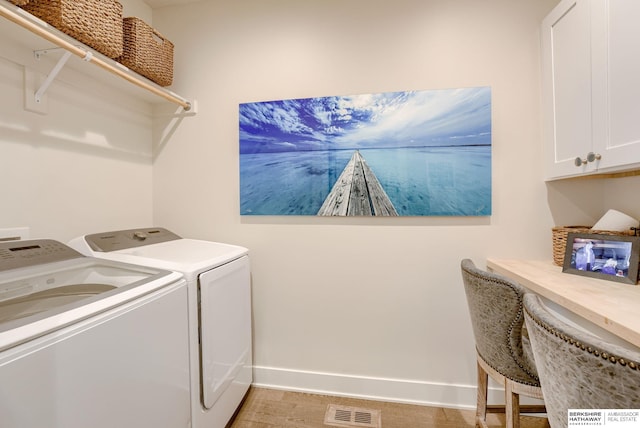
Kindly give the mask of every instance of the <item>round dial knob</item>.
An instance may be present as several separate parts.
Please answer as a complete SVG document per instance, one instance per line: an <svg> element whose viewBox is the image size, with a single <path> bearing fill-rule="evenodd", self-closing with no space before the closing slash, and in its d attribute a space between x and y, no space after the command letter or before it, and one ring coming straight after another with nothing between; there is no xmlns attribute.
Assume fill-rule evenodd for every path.
<svg viewBox="0 0 640 428"><path fill-rule="evenodd" d="M135 240L143 241L147 238L147 234L145 232L137 231L138 232L134 232L133 236Z"/></svg>

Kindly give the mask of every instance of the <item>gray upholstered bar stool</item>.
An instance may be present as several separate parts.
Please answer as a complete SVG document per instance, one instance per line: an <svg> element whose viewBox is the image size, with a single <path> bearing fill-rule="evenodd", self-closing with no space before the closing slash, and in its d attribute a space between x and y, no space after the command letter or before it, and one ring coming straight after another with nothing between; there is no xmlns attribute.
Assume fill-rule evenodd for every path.
<svg viewBox="0 0 640 428"><path fill-rule="evenodd" d="M518 428L520 424L519 416L521 412L545 413L544 405L534 405L520 408L519 395L542 399L542 392L528 341L523 335L523 297L526 291L521 285L505 277L478 269L470 259L464 259L461 263L461 270L476 343L478 384L477 399L476 426L486 427L488 375L504 387L505 391L506 428Z"/></svg>
<svg viewBox="0 0 640 428"><path fill-rule="evenodd" d="M534 294L527 294L524 299L525 319L537 365L548 414L548 419L552 428L568 427L568 409L640 409L640 351L610 343L594 335L570 325L548 310L541 302L540 297Z"/></svg>

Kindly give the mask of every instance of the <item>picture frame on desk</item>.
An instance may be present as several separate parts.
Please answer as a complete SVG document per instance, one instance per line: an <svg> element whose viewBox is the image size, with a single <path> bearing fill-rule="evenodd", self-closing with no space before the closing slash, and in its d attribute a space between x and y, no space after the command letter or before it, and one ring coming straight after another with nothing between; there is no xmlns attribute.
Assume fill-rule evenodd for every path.
<svg viewBox="0 0 640 428"><path fill-rule="evenodd" d="M640 236L632 236L579 233L578 233L570 232L567 237L567 241L564 260L563 272L623 283L636 285L638 281L638 268L640 260Z"/></svg>

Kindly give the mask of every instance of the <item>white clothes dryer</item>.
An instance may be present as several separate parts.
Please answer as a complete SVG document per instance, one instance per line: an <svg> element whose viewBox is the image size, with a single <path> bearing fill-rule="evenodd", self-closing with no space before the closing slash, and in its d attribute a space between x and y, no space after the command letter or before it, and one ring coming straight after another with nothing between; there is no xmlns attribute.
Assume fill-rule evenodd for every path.
<svg viewBox="0 0 640 428"><path fill-rule="evenodd" d="M0 243L0 426L4 428L87 428L138 428L142 427L187 428L191 421L188 363L188 307L187 284L182 275L175 272L87 257L57 241L41 239Z"/></svg>
<svg viewBox="0 0 640 428"><path fill-rule="evenodd" d="M191 397L193 428L223 428L228 423L241 403L252 381L252 343L250 265L248 250L244 247L208 241L183 238L163 228L144 228L100 233L82 236L70 241L69 245L84 254L99 258L148 266L180 272L185 276L188 284Z"/></svg>

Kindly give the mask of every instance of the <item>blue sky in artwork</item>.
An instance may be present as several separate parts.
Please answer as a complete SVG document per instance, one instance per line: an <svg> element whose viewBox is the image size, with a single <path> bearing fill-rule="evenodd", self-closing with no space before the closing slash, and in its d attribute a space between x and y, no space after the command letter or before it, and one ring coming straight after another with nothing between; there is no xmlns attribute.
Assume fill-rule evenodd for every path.
<svg viewBox="0 0 640 428"><path fill-rule="evenodd" d="M319 150L476 145L491 145L491 87L476 87L456 89L394 92L348 96L337 96L249 103L240 104L239 111L240 137L240 153L258 153Z"/></svg>

